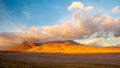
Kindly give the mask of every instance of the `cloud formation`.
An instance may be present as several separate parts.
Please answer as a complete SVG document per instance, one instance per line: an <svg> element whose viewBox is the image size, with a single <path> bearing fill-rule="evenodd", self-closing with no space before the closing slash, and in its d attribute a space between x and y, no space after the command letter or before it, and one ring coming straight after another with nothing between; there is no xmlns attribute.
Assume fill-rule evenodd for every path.
<svg viewBox="0 0 120 68"><path fill-rule="evenodd" d="M85 8L85 11L88 12L92 10L93 10L93 6L89 6Z"/></svg>
<svg viewBox="0 0 120 68"><path fill-rule="evenodd" d="M82 43L91 44L96 44L102 40L104 39L99 37L109 37L109 35L115 36L116 37L120 37L120 18L114 18L108 15L98 12L95 13L91 15L87 14L87 12L92 10L93 8L92 6L88 6L86 7L80 2L73 2L69 7L68 5L68 10L72 10L78 8L76 9L80 11L75 11L72 15L73 20L64 21L63 24L59 24L58 26L58 24L50 26L43 26L35 27L25 28L18 32L13 32L9 33L3 32L5 33L0 33L0 46L7 46L14 45L20 42L25 41L42 42L52 41L61 40L69 40L80 39L84 39L89 37L96 33L96 39L89 41L84 42ZM84 11L86 12L81 12Z"/></svg>
<svg viewBox="0 0 120 68"><path fill-rule="evenodd" d="M119 6L115 6L112 10L113 13L120 13L120 7Z"/></svg>
<svg viewBox="0 0 120 68"><path fill-rule="evenodd" d="M98 42L105 40L105 38L96 38L92 39L86 40L80 43L83 43L81 44L92 45L97 45Z"/></svg>
<svg viewBox="0 0 120 68"><path fill-rule="evenodd" d="M92 10L93 10L93 6L85 6L83 3L79 2L72 2L72 3L69 7L68 5L68 10L72 10L77 9L88 12Z"/></svg>
<svg viewBox="0 0 120 68"><path fill-rule="evenodd" d="M89 38L80 40L75 40L76 42L80 42L82 44L90 45L100 47L120 47L120 38L118 37L109 37L107 38L103 37L95 38L97 37L93 38ZM114 42L114 43L113 44L113 42Z"/></svg>
<svg viewBox="0 0 120 68"><path fill-rule="evenodd" d="M84 9L84 5L80 2L73 2L69 7L68 5L68 10L72 10L77 8L78 9Z"/></svg>

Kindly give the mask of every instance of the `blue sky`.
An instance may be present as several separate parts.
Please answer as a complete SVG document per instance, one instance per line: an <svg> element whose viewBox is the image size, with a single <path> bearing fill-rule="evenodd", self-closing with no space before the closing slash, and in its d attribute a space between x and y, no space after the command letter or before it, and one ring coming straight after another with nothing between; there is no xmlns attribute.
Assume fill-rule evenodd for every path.
<svg viewBox="0 0 120 68"><path fill-rule="evenodd" d="M1 11L5 11L6 12L1 12L0 15L1 20L3 18L8 18L8 20L4 19L6 20L0 21L0 23L8 23L9 21L12 22L17 25L18 24L23 25L28 27L33 26L38 26L53 25L57 23L60 23L59 19L60 20L64 18L67 19L71 18L69 17L71 12L67 10L67 7L74 1L79 1L85 4L86 5L90 5L94 6L94 11L92 12L98 11L96 10L102 11L102 12L110 15L114 17L119 17L120 15L120 14L117 14L115 15L111 13L111 9L115 6L120 4L119 0L113 1L115 0L61 0L63 1L59 0L18 0L20 1L16 0L2 0L0 1L1 6L0 7ZM5 25L7 24L2 24Z"/></svg>
<svg viewBox="0 0 120 68"><path fill-rule="evenodd" d="M66 21L75 22L81 22L82 20L82 18L80 19L73 19L73 15L74 16L76 12L77 16L76 14L77 17L82 16L84 20L85 19L88 17L84 17L84 16L86 16L90 17L90 21L89 20L86 20L88 25L85 25L86 22L82 22L83 25L84 23L84 28L90 29L90 30L87 32L92 34L89 35L85 34L85 36L90 36L90 37L96 33L99 34L97 33L101 34L99 39L104 38L104 40L105 40L105 37L102 35L105 34L110 35L107 41L100 41L99 42L98 44L108 43L112 44L114 43L119 44L119 42L118 37L120 40L119 36L120 32L119 34L120 26L119 28L120 10L120 0L0 0L0 33L6 33L16 32L22 29L28 29L28 32L38 30L36 29L41 30L41 29L38 28L44 28L42 29L44 32L42 34L46 32L46 34L51 34L52 31L55 39L58 35L60 39L64 37L65 37L65 39L73 38L75 39L82 39L81 36L82 35L80 31L82 31L83 28L81 27L75 28L76 25L72 23L67 23L66 25ZM106 21L102 24L100 24L102 26L101 30L95 31L93 31L96 27L97 26L99 27L99 22L94 23L94 21L92 26L91 24L90 26L89 22L91 23L93 20L91 18L96 16L95 15L96 12L99 16L100 14L100 18L104 17L107 19L105 19ZM73 10L73 6L72 5L72 10L69 11L67 8L75 2L79 3L79 5L83 5L85 7L83 8L78 8L81 6L76 6ZM87 10L84 10L88 7L91 7L90 12L84 12ZM61 32L55 32L51 30L55 30L52 28L59 29L57 30ZM69 29L67 28L71 27L71 26L75 29L75 30ZM97 40L89 41L89 38L87 38L87 41L92 42ZM74 33L72 34L71 32L71 35L69 34L70 30ZM77 38L75 37L77 36L71 37L74 35L75 35L78 34ZM3 37L2 34L0 34L0 37ZM78 30L78 32L74 32L74 31L77 30L78 29ZM61 33L59 35L55 34L57 33ZM82 11L83 12L85 13L83 13L79 15ZM9 38L9 34L5 34L8 36ZM92 38L98 38L97 36ZM62 34L66 34L69 36L64 35ZM64 33L64 29L67 29L65 31ZM90 27L93 26L94 28ZM105 24L104 26L102 25ZM60 26L55 26L58 25ZM97 19L96 17L95 19ZM117 23L116 21L117 19ZM78 28L80 28L79 30ZM92 31L93 33L91 33ZM41 34L39 35L41 36ZM77 40L79 41L81 40ZM117 25L114 25L115 24ZM87 26L89 27L86 27ZM112 28L109 28L110 27ZM84 35L84 32L83 33ZM51 39L51 36L50 37ZM96 24L97 23L97 25Z"/></svg>
<svg viewBox="0 0 120 68"><path fill-rule="evenodd" d="M67 13L67 6L71 3L69 2L64 0L63 2L59 0L50 0L52 1L46 0L19 0L21 1L15 0L3 0L2 3L4 6L0 8L4 8L2 9L8 12L6 13L9 13L10 18L13 18L9 20L14 21L16 22L14 23L18 23L15 21L21 22L17 24L20 24L28 26L40 26L47 25L51 25L56 24L54 23L58 21L56 20L59 20L62 16L67 15L68 11ZM27 16L25 16L23 12L27 13L30 17L30 19L27 18Z"/></svg>

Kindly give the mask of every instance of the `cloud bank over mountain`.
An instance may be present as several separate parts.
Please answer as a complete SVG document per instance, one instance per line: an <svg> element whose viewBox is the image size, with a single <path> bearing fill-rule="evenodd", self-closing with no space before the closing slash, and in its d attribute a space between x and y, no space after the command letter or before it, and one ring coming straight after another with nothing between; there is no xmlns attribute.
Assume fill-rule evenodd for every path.
<svg viewBox="0 0 120 68"><path fill-rule="evenodd" d="M21 29L22 30L18 32L14 32L6 33L8 32L0 33L0 46L7 46L9 45L18 43L24 41L42 42L52 41L59 40L68 40L83 39L87 38L95 34L95 38L104 37L102 38L109 37L110 35L115 37L118 38L120 37L120 18L114 18L108 15L101 12L98 12L92 13L92 10L94 10L94 7L92 6L85 6L83 3L79 2L73 2L72 4L68 6L68 8L69 12L74 11L71 18L73 19L65 21L61 24L58 24L50 26L44 26L32 27ZM92 40L94 41L93 43L97 42L97 43L102 39L97 39L99 40ZM92 43L91 41L90 43Z"/></svg>

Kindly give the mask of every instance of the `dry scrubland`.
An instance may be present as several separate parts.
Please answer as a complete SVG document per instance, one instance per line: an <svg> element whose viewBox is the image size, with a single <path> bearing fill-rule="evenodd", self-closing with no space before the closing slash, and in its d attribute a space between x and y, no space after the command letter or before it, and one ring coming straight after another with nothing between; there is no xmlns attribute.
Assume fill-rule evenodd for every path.
<svg viewBox="0 0 120 68"><path fill-rule="evenodd" d="M113 53L109 54L57 54L53 53L55 54L39 53L34 53L18 52L1 52L0 55L0 68L120 68L120 56L119 52L118 54L111 54Z"/></svg>
<svg viewBox="0 0 120 68"><path fill-rule="evenodd" d="M0 57L0 61L1 65L0 63L0 68L120 68L120 65L114 65L100 64L49 64L35 63L30 62L18 61L5 59L1 59Z"/></svg>

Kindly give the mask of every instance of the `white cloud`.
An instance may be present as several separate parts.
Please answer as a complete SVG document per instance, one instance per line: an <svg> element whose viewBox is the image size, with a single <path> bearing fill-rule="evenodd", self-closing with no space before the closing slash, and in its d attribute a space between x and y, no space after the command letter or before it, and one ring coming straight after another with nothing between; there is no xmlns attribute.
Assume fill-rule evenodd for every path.
<svg viewBox="0 0 120 68"><path fill-rule="evenodd" d="M68 8L68 10L72 10L76 8L79 9L84 9L84 5L80 2L73 2Z"/></svg>
<svg viewBox="0 0 120 68"><path fill-rule="evenodd" d="M69 7L68 5L68 10L79 9L79 10L88 12L92 10L93 10L93 6L89 6L85 7L83 3L79 2L72 2L72 3Z"/></svg>
<svg viewBox="0 0 120 68"><path fill-rule="evenodd" d="M88 44L95 44L101 41L102 40L104 39L98 37L103 37L108 36L111 31L113 35L117 37L120 37L120 26L119 28L120 23L120 19L115 19L107 15L105 15L100 13L98 14L97 12L97 15L95 14L91 16L87 15L85 16L84 14L80 14L78 18L76 17L75 17L77 21L65 21L63 24L50 26L45 26L33 27L21 29L23 30L19 32L7 33L0 33L0 41L1 39L0 43L1 47L3 44L4 46L9 44L12 45L13 45L19 42L24 41L42 42L48 41L61 40L68 40L81 39L87 37L89 37L95 33L97 33L96 37L97 37L99 38L83 42L85 45L85 43Z"/></svg>
<svg viewBox="0 0 120 68"><path fill-rule="evenodd" d="M115 6L112 10L113 13L120 13L120 7L119 6Z"/></svg>
<svg viewBox="0 0 120 68"><path fill-rule="evenodd" d="M104 37L101 37L97 38L90 38L84 39L80 40L82 39L75 40L76 42L88 45L102 47L120 47L120 37L110 37L106 38ZM115 42L116 42L116 43L115 44Z"/></svg>
<svg viewBox="0 0 120 68"><path fill-rule="evenodd" d="M44 31L50 34L54 35L58 37L65 38L78 38L83 37L86 33L86 32L83 27L82 24L78 23L66 22L64 24L57 26L47 26L43 27Z"/></svg>
<svg viewBox="0 0 120 68"><path fill-rule="evenodd" d="M103 38L95 38L87 40L86 40L80 43L83 43L81 44L91 45L95 45L101 41L105 39Z"/></svg>
<svg viewBox="0 0 120 68"><path fill-rule="evenodd" d="M100 13L101 14L96 15L96 14L91 16L87 16L81 15L81 17L76 19L79 21L75 22L70 20L71 21L65 21L63 24L50 26L45 26L35 27L25 28L21 30L23 31L11 33L0 33L0 38L1 36L0 41L1 39L0 44L3 45L14 44L18 42L25 41L41 42L46 41L63 40L73 39L71 40L77 39L81 39L85 37L89 37L95 33L97 33L96 37L104 37L104 34L107 35L110 33L108 32L112 32L114 36L115 36L119 37L120 35L120 30L119 32L120 26L119 28L120 23L120 19L115 19L111 17ZM84 43L89 44L95 44L101 41L102 40L104 39L101 38L94 39L89 41L82 42ZM3 42L4 41L6 42Z"/></svg>
<svg viewBox="0 0 120 68"><path fill-rule="evenodd" d="M85 11L88 12L94 9L93 8L92 6L89 6L85 8Z"/></svg>

